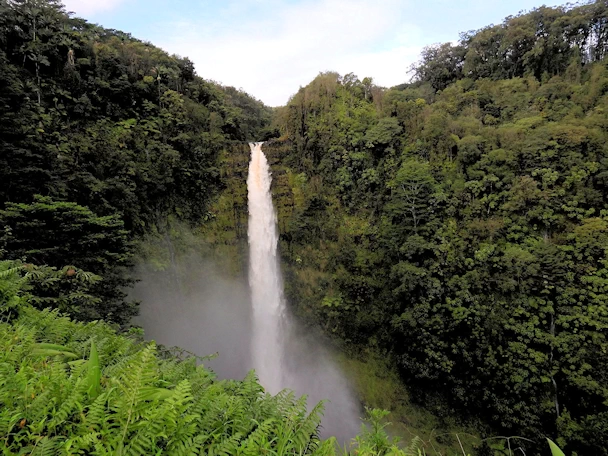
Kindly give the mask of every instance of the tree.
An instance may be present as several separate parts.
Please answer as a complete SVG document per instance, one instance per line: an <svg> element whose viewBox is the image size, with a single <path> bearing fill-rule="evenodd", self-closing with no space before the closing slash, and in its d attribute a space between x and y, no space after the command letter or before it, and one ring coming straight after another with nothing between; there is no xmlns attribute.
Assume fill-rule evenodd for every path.
<svg viewBox="0 0 608 456"><path fill-rule="evenodd" d="M419 228L430 220L441 197L437 183L431 173L429 163L414 159L405 159L402 164L394 180L387 184L392 194L386 208L388 214L392 216L393 224L398 226L402 229L418 232Z"/></svg>
<svg viewBox="0 0 608 456"><path fill-rule="evenodd" d="M461 78L463 74L462 70L464 62L465 48L461 45L454 46L449 43L444 43L425 47L421 53L421 59L417 64L412 67L415 77L418 81L427 82L437 91L443 90L450 84Z"/></svg>
<svg viewBox="0 0 608 456"><path fill-rule="evenodd" d="M32 204L18 203L9 203L4 211L0 211L0 224L3 233L0 241L8 259L19 259L39 266L48 265L64 271L66 275L75 275L74 280L79 278L76 273L80 270L100 276L101 280L91 284L90 295L98 299L91 308L79 309L77 315L92 319L103 319L125 324L134 313L134 304L123 301L126 296L124 288L134 281L126 270L132 265L133 247L118 215L99 217L87 208L70 202L59 202L47 197L37 196ZM73 266L74 274L69 271L65 266Z"/></svg>

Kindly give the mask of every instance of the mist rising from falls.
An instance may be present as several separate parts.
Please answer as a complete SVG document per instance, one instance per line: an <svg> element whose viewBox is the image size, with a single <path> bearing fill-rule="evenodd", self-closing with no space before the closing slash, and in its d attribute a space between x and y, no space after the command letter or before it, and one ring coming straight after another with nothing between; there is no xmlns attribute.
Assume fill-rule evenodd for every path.
<svg viewBox="0 0 608 456"><path fill-rule="evenodd" d="M250 216L248 226L250 270L231 274L216 263L199 235L185 225L173 225L170 231L175 237L175 246L170 235L160 238L157 243L146 248L159 252L166 251L167 259L160 263L153 258L137 267L139 280L130 297L140 302L140 316L134 321L144 327L146 337L166 346L178 346L198 355L219 354L214 359L203 361L221 378L242 379L253 367L267 391L274 393L285 388L295 391L297 396L307 395L309 408L327 399L321 432L323 436L337 435L339 442L348 442L359 431L361 410L348 381L334 360L334 356L323 342L320 334L309 327L303 328L289 314L284 297L278 250L277 218L272 203L270 169L259 144L252 147L248 187ZM240 261L234 252L228 262ZM244 183L239 175L240 191L244 191Z"/></svg>
<svg viewBox="0 0 608 456"><path fill-rule="evenodd" d="M261 148L263 143L250 143L251 151L251 158L247 183L248 191L249 222L248 227L249 255L249 283L251 294L253 315L252 336L252 361L262 385L274 395L285 388L283 370L284 362L284 334L286 313L283 295L283 285L277 255L278 234L276 214L272 203L271 184L271 174L267 160Z"/></svg>

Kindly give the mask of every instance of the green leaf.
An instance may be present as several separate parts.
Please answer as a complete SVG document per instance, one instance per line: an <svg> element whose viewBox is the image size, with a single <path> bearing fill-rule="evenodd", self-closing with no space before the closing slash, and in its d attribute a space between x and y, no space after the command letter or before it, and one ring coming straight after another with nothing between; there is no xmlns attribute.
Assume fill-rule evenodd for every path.
<svg viewBox="0 0 608 456"><path fill-rule="evenodd" d="M71 350L67 347L62 345L47 343L38 343L34 344L34 349L48 349L68 352Z"/></svg>
<svg viewBox="0 0 608 456"><path fill-rule="evenodd" d="M164 388L148 387L141 388L139 398L142 400L163 400L167 399L172 396L173 392L174 391Z"/></svg>
<svg viewBox="0 0 608 456"><path fill-rule="evenodd" d="M91 340L91 344L90 355L88 363L87 390L90 397L94 398L98 396L100 392L101 371L98 353L96 347L94 340Z"/></svg>
<svg viewBox="0 0 608 456"><path fill-rule="evenodd" d="M54 356L61 356L67 358L73 359L77 359L80 357L78 355L70 351L67 347L55 344L39 343L33 345L32 355L37 356L49 357Z"/></svg>
<svg viewBox="0 0 608 456"><path fill-rule="evenodd" d="M565 455L557 445L551 440L547 438L547 440L551 449L552 456L565 456Z"/></svg>

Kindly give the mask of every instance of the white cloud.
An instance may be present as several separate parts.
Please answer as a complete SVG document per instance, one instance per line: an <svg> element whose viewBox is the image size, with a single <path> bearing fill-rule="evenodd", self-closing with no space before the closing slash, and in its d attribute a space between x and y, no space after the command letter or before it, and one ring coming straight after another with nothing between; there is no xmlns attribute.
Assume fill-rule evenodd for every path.
<svg viewBox="0 0 608 456"><path fill-rule="evenodd" d="M402 0L307 0L297 4L268 0L254 2L269 5L268 14L262 17L251 9L252 1L228 3L212 24L206 21L187 20L169 27L153 41L167 50L191 58L201 76L243 89L270 105L283 105L299 87L308 83L321 71L333 70L342 74L353 72L361 77L372 76L378 85L392 86L407 80L407 68L419 57L421 32L417 27L404 24L403 16L407 3Z"/></svg>
<svg viewBox="0 0 608 456"><path fill-rule="evenodd" d="M62 1L65 6L67 11L73 11L77 16L84 17L88 17L97 13L106 12L112 10L124 1L122 0L64 0Z"/></svg>

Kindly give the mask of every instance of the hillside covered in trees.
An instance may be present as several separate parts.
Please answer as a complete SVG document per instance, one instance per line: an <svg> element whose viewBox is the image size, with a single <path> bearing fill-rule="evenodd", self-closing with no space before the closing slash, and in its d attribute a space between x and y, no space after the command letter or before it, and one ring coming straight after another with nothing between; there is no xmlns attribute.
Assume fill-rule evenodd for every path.
<svg viewBox="0 0 608 456"><path fill-rule="evenodd" d="M103 28L67 14L57 0L0 0L0 397L0 439L11 454L334 454L333 442L318 439L319 409L308 417L304 402L286 394L271 398L251 375L243 381L219 382L193 359L144 343L138 330L126 331L138 305L125 297L134 281L134 259L146 238L171 251L171 223L189 227L237 270L245 236L244 140L264 139L275 170L274 190L281 234L281 251L289 301L301 320L324 331L350 353L374 351L396 367L415 399L438 415L459 415L485 424L484 435L519 435L528 455L546 451L545 437L555 438L568 454L608 454L608 60L608 5L605 0L556 8L543 7L505 19L503 23L463 34L458 43L427 47L413 70L414 81L389 89L376 86L372 78L324 72L275 112L245 93L201 78L188 59L170 55L123 32ZM354 443L355 454L399 454L380 425L381 412L371 413L372 428ZM41 309L51 307L83 324ZM416 442L404 454L418 454Z"/></svg>
<svg viewBox="0 0 608 456"><path fill-rule="evenodd" d="M133 262L134 242L149 233L165 237L170 217L193 225L205 218L207 203L221 186L217 157L233 142L255 138L270 121L270 109L243 92L205 80L196 75L190 60L170 55L123 32L106 29L67 15L58 0L1 0L0 5L0 228L0 251L6 259L23 259L36 270L40 306L52 305L84 320L101 318L126 325L137 310L134 303L125 302L125 288L134 280L129 269Z"/></svg>
<svg viewBox="0 0 608 456"><path fill-rule="evenodd" d="M390 357L420 400L440 413L455 411L478 416L498 432L536 439L543 435L556 435L568 450L582 454L606 454L608 446L607 334L608 324L608 70L605 56L608 49L608 3L601 1L573 7L541 8L506 19L502 24L463 34L459 43L425 48L413 82L387 90L374 86L372 79L325 72L295 94L274 122L281 136L266 147L288 169L278 206L289 297L300 316L352 347L373 347Z"/></svg>

